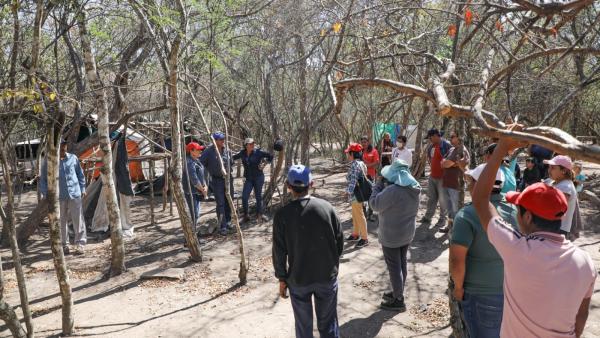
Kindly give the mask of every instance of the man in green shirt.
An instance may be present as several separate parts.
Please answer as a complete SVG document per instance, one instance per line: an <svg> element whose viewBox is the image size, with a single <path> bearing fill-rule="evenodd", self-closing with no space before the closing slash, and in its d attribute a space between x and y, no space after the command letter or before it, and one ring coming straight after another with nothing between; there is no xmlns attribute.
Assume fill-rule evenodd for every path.
<svg viewBox="0 0 600 338"><path fill-rule="evenodd" d="M453 295L461 304L462 315L469 333L470 337L499 337L503 310L503 261L495 249L489 241L486 233L483 229L475 210L473 206L469 204L460 210L455 217L450 247L450 273L455 286ZM496 183L491 195L490 200L502 218L511 224L516 224L516 209L504 200L504 196L500 192L506 176L499 170L496 177ZM465 173L469 191L471 192L485 165L485 163Z"/></svg>

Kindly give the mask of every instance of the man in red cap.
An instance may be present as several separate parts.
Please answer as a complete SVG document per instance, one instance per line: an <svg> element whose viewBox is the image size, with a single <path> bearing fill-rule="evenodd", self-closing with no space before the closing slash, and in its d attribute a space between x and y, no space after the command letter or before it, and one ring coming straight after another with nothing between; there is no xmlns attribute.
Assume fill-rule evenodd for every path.
<svg viewBox="0 0 600 338"><path fill-rule="evenodd" d="M196 226L200 216L200 201L206 197L207 193L207 189L204 177L204 167L198 159L204 147L196 142L191 142L186 145L186 166L183 175L183 179L182 183L186 198L193 222L193 228L196 233Z"/></svg>
<svg viewBox="0 0 600 338"><path fill-rule="evenodd" d="M522 192L509 192L506 196L507 201L518 206L517 220L520 231L515 230L500 217L489 199L497 171L508 152L520 146L519 142L511 139L502 138L495 149L475 186L472 198L473 204L490 241L504 261L504 307L500 337L579 337L583 333L589 310L590 300L594 290L596 271L589 255L560 234L561 217L566 213L568 205L564 194L554 187L541 183L532 184ZM510 128L519 130L519 125Z"/></svg>
<svg viewBox="0 0 600 338"><path fill-rule="evenodd" d="M348 147L344 151L347 155L348 160L351 162L346 178L348 183L345 193L347 200L351 203L353 231L345 240L352 241L358 241L355 247L360 248L369 245L367 229L367 223L363 207L363 203L368 200L370 196L362 196L359 184L369 184L367 181L367 168L362 159L362 153L363 149L361 145L357 143L350 143ZM360 189L354 189L358 187Z"/></svg>

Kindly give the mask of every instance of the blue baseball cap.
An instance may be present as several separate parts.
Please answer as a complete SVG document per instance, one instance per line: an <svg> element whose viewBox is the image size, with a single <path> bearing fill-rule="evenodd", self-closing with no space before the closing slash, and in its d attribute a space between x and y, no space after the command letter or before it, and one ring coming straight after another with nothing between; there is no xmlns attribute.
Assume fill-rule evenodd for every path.
<svg viewBox="0 0 600 338"><path fill-rule="evenodd" d="M306 187L311 183L312 179L312 175L310 169L300 164L296 164L298 165L293 165L289 168L287 178L288 183L293 186L302 187Z"/></svg>
<svg viewBox="0 0 600 338"><path fill-rule="evenodd" d="M221 132L220 131L218 132L213 133L213 135L212 135L215 140L223 140L225 139L225 135Z"/></svg>

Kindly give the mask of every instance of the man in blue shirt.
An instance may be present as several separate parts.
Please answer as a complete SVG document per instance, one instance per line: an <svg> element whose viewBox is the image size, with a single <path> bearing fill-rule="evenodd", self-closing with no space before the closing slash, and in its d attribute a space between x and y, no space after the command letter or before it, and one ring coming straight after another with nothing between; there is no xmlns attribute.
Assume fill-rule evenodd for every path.
<svg viewBox="0 0 600 338"><path fill-rule="evenodd" d="M260 149L255 149L255 144L253 138L246 138L244 142L244 148L238 153L233 156L233 160L241 159L244 167L244 178L245 178L242 195L242 203L244 214L243 222L247 222L250 220L249 215L249 198L252 191L254 190L256 200L257 220L259 221L263 218L262 211L262 189L264 184L265 178L263 171L264 163L272 161L273 157L274 156Z"/></svg>
<svg viewBox="0 0 600 338"><path fill-rule="evenodd" d="M67 144L65 140L62 140L60 145L59 178L60 227L61 238L64 254L70 254L69 246L68 223L72 222L75 235L75 243L77 247L76 253L80 254L84 254L84 246L87 242L86 229L83 213L82 200L85 195L85 177L78 158L73 154L66 152ZM39 186L41 194L46 197L48 192L47 171L47 160L45 160L41 169L40 185Z"/></svg>
<svg viewBox="0 0 600 338"><path fill-rule="evenodd" d="M225 180L218 157L220 153L225 170L229 172L230 182L230 193L233 198L233 181L231 177L232 160L230 151L225 148L225 135L221 132L217 132L212 135L216 143L210 146L204 151L200 157L200 162L210 174L211 178L210 182L211 188L214 194L217 206L216 210L220 226L220 231L221 235L226 235L229 230L233 230L231 223L231 209L226 199L225 190Z"/></svg>
<svg viewBox="0 0 600 338"><path fill-rule="evenodd" d="M191 214L194 232L196 232L197 223L200 216L200 201L204 199L207 194L207 190L204 178L204 168L198 159L204 147L195 142L191 142L185 146L187 154L186 159L186 166L182 182L186 200Z"/></svg>

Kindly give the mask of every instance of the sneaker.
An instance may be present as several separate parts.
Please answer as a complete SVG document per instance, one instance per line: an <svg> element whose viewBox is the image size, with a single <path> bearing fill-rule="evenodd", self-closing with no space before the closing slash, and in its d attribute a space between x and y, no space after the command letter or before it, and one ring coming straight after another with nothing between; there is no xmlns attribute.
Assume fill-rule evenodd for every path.
<svg viewBox="0 0 600 338"><path fill-rule="evenodd" d="M85 253L85 249L83 245L82 244L78 244L76 248L75 253L77 255L84 255Z"/></svg>
<svg viewBox="0 0 600 338"><path fill-rule="evenodd" d="M393 311L404 312L406 311L406 306L403 299L397 299L396 297L396 299L385 301L380 304L380 308L387 310Z"/></svg>
<svg viewBox="0 0 600 338"><path fill-rule="evenodd" d="M346 238L345 240L350 242L359 240L359 239L358 235L354 235L352 234L347 237Z"/></svg>
<svg viewBox="0 0 600 338"><path fill-rule="evenodd" d="M430 219L426 217L422 217L420 221L420 223L424 223L427 224L431 223L431 219Z"/></svg>
<svg viewBox="0 0 600 338"><path fill-rule="evenodd" d="M262 222L260 221L268 222L269 220L268 216L267 216L263 214L258 214L257 217L257 221Z"/></svg>
<svg viewBox="0 0 600 338"><path fill-rule="evenodd" d="M241 222L244 223L250 222L250 217L248 215L244 215Z"/></svg>
<svg viewBox="0 0 600 338"><path fill-rule="evenodd" d="M66 246L63 246L63 251L64 255L70 255L70 249L68 245L64 245Z"/></svg>
<svg viewBox="0 0 600 338"><path fill-rule="evenodd" d="M360 239L355 246L356 248L360 248L365 247L369 245L369 243L368 239L364 240L366 239Z"/></svg>
<svg viewBox="0 0 600 338"><path fill-rule="evenodd" d="M228 233L228 232L227 228L222 228L219 230L219 234L222 236L226 236Z"/></svg>
<svg viewBox="0 0 600 338"><path fill-rule="evenodd" d="M382 299L385 301L392 301L394 299L393 292L391 291L387 292L386 292L382 295Z"/></svg>

